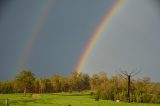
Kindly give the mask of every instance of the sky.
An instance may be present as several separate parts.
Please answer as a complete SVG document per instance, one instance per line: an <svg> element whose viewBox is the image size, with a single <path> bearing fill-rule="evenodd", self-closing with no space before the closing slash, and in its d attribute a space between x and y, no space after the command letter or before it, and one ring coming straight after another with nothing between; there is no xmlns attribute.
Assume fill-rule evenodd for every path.
<svg viewBox="0 0 160 106"><path fill-rule="evenodd" d="M100 23L106 14L117 0L13 0L15 1L10 0L6 1L4 0L0 2L0 75L0 81L13 79L17 73L18 73L23 69L30 69L38 77L46 77L55 74L65 75L67 76L74 70L75 70L79 62L90 39ZM130 71L136 68L140 70L139 76L150 76L152 81L160 82L159 74L160 75L160 36L160 2L157 0L124 0L122 5L113 17L111 21L95 44L83 68L81 71L92 75L102 71L106 72L109 76L114 75L119 68L126 68Z"/></svg>

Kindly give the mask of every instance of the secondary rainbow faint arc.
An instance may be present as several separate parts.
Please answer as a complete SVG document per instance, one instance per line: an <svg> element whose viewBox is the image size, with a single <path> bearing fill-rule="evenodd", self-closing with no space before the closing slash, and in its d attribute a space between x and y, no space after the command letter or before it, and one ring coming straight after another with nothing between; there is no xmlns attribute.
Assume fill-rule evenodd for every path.
<svg viewBox="0 0 160 106"><path fill-rule="evenodd" d="M107 13L103 19L100 24L97 28L95 32L93 33L92 37L89 42L88 45L87 45L85 50L79 62L79 64L78 64L76 69L78 73L80 73L86 62L88 58L90 53L91 53L92 49L96 43L98 39L102 34L111 21L113 16L115 15L119 8L122 4L122 2L125 0L116 0L112 7L111 8L109 12L107 10Z"/></svg>
<svg viewBox="0 0 160 106"><path fill-rule="evenodd" d="M36 41L38 35L42 29L43 25L46 20L46 18L48 15L48 13L51 7L51 5L52 3L53 5L52 0L47 0L49 1L45 1L45 4L43 4L42 8L41 8L39 13L37 17L36 18L35 22L32 28L32 31L27 35L29 36L27 40L26 39L26 43L23 52L22 50L22 54L19 60L19 61L18 65L21 66L25 65L28 61L31 55L32 51L33 48Z"/></svg>

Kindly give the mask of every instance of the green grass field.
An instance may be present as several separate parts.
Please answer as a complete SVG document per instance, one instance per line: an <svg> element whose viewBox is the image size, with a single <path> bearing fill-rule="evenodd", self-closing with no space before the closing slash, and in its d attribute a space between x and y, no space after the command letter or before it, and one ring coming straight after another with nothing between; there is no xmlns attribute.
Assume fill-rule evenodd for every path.
<svg viewBox="0 0 160 106"><path fill-rule="evenodd" d="M51 93L49 94L37 94L33 95L29 94L26 95L22 94L0 94L0 106L4 106L5 99L8 98L9 102L9 106L68 106L70 104L72 106L160 106L160 104L148 104L130 103L131 104L122 102L117 103L113 101L103 100L95 101L93 98L93 97L86 93L55 93Z"/></svg>

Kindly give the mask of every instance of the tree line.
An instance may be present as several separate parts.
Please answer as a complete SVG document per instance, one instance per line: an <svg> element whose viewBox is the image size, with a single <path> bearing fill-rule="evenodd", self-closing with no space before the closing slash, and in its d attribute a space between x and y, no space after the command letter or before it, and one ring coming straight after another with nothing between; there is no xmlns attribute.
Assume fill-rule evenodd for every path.
<svg viewBox="0 0 160 106"><path fill-rule="evenodd" d="M46 78L36 78L34 72L33 74L30 70L24 69L26 70L23 70L19 73L16 76L13 80L0 82L0 92L1 94L6 93L25 93L23 94L30 93L45 93L66 92L72 92L76 91L77 92L86 91L90 91L90 95L92 95L95 99L96 100L102 99L107 100L116 100L127 101L127 80L123 78L118 75L115 75L110 78L109 79L107 75L105 72L101 72L92 76L87 75L89 74L83 73L78 73L77 71L73 71L69 77L62 76L58 75L54 75L50 77ZM131 102L148 103L160 103L160 83L157 83L151 82L149 77L145 77L137 80L133 79L131 81L131 89L130 98L129 98Z"/></svg>

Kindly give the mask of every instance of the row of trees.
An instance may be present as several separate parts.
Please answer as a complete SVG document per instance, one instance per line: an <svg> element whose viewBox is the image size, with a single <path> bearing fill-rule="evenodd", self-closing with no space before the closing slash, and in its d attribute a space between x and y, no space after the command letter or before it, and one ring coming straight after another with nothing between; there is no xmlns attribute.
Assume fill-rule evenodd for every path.
<svg viewBox="0 0 160 106"><path fill-rule="evenodd" d="M76 71L72 73L70 77L66 77L57 75L53 75L52 77L48 78L41 78L39 79L35 77L34 73L28 70L23 70L16 76L14 80L10 81L8 81L0 82L0 92L3 93L41 93L58 92L69 92L76 91L89 90L90 86L90 77L86 74L80 73L79 75Z"/></svg>
<svg viewBox="0 0 160 106"><path fill-rule="evenodd" d="M27 70L23 70L16 76L14 80L10 81L6 81L0 82L0 92L3 93L42 93L63 92L71 92L76 91L80 92L86 90L90 90L92 95L97 99L118 100L126 101L127 99L127 80L117 75L113 76L109 79L106 74L107 73L101 72L90 77L88 74L82 73L72 72L70 76L68 77L61 76L57 75L53 75L52 77L48 78L39 78L41 79L36 78L34 74L31 71ZM144 77L144 78L140 80L136 80L132 79L131 82L131 92L130 101L133 102L157 103L160 103L160 84L158 83L151 83L149 77Z"/></svg>
<svg viewBox="0 0 160 106"><path fill-rule="evenodd" d="M92 86L91 87L92 90L96 90L97 92L95 97L98 98L110 100L117 100L128 101L130 99L129 101L134 102L145 103L160 103L160 83L151 83L149 77L145 77L142 79L136 80L132 79L131 82L130 98L129 98L128 97L128 87L127 80L117 75L116 76L112 76L109 80L103 73L103 79L100 73L99 77L98 75L94 75L92 78L91 83Z"/></svg>

